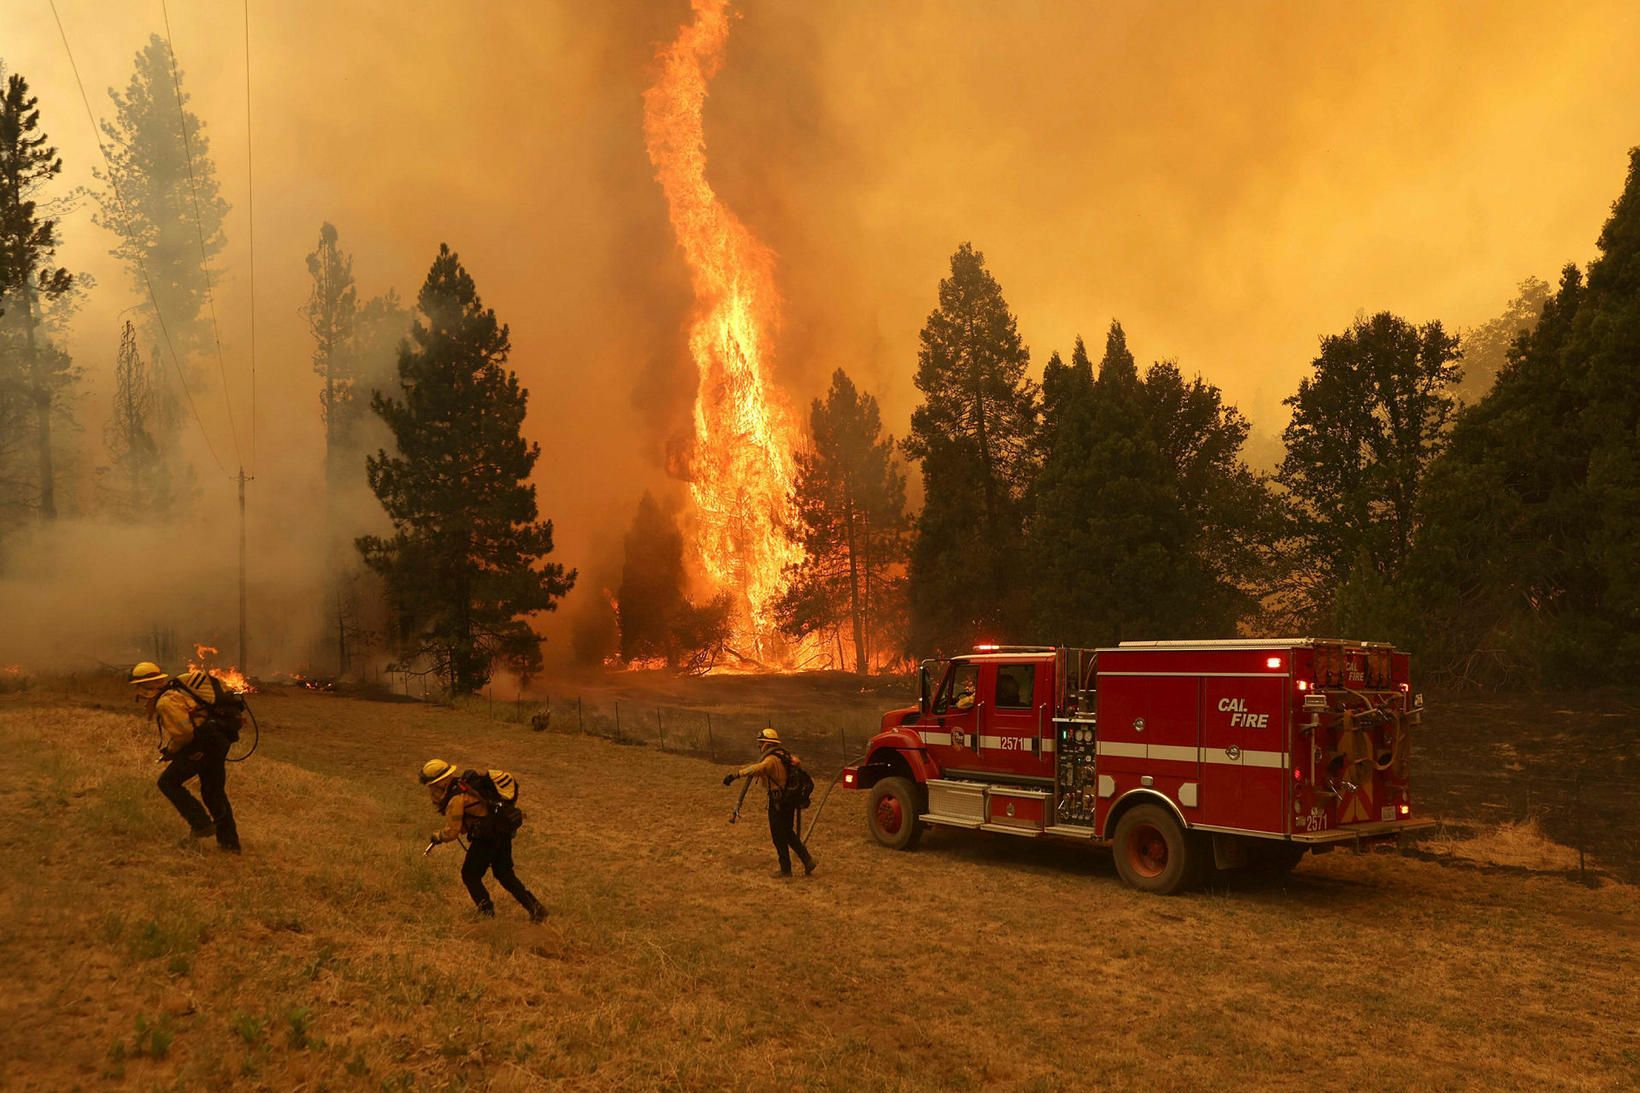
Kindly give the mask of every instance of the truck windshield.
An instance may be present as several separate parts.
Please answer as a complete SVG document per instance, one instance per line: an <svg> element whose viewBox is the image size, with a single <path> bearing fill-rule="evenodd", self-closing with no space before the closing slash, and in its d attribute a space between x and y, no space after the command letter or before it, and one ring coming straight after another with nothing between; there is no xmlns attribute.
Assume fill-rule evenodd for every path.
<svg viewBox="0 0 1640 1093"><path fill-rule="evenodd" d="M960 711L972 709L977 693L978 665L959 662L946 678L934 706L934 713L945 713L953 709Z"/></svg>

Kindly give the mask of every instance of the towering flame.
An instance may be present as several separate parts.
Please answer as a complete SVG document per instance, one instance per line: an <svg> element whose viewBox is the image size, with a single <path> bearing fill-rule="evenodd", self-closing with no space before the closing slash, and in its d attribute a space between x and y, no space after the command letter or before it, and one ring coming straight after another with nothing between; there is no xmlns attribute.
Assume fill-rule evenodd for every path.
<svg viewBox="0 0 1640 1093"><path fill-rule="evenodd" d="M773 278L774 255L720 200L707 180L702 112L709 82L719 69L729 29L728 0L691 0L694 19L659 56L660 76L644 94L646 148L668 203L671 223L690 270L696 305L689 332L689 347L698 372L692 449L687 460L693 506L694 562L718 590L729 590L739 600L734 639L738 648L762 660L784 661L774 626L773 602L781 587L783 567L801 555L783 532L789 512L796 433L778 392L771 390L766 370L779 302Z"/></svg>

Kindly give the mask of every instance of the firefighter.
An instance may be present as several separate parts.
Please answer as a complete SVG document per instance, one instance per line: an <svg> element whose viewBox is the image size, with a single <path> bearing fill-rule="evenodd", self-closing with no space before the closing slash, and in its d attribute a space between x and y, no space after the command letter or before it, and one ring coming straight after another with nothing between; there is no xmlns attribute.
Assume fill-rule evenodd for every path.
<svg viewBox="0 0 1640 1093"><path fill-rule="evenodd" d="M955 701L955 707L959 710L968 710L974 707L976 699L976 683L974 675L968 675L961 681L958 696Z"/></svg>
<svg viewBox="0 0 1640 1093"><path fill-rule="evenodd" d="M222 850L238 854L241 849L234 816L226 792L226 757L231 742L213 730L208 720L209 711L195 695L209 692L205 673L195 671L175 682L153 662L138 662L127 677L152 720L160 727L160 759L168 765L157 781L159 789L189 825L194 838L214 837ZM198 776L202 803L185 786L186 781Z"/></svg>
<svg viewBox="0 0 1640 1093"><path fill-rule="evenodd" d="M493 901L483 882L484 873L491 872L497 882L523 906L533 923L547 918L547 909L521 882L514 871L513 854L514 829L490 823L491 807L478 793L464 785L455 766L441 759L430 759L422 768L419 781L428 788L434 808L446 818L444 826L432 834L427 851L439 844L467 837L467 848L461 871L461 877L481 916L493 917L495 913Z"/></svg>
<svg viewBox="0 0 1640 1093"><path fill-rule="evenodd" d="M792 875L790 854L794 850L803 864L805 876L812 874L818 863L803 844L795 828L798 803L789 799L785 791L788 780L788 763L795 765L798 761L782 744L777 732L772 727L761 730L757 740L762 756L759 761L725 774L722 780L723 786L730 786L736 779L747 778L762 781L768 790L768 813L771 836L780 866L770 876L789 879Z"/></svg>

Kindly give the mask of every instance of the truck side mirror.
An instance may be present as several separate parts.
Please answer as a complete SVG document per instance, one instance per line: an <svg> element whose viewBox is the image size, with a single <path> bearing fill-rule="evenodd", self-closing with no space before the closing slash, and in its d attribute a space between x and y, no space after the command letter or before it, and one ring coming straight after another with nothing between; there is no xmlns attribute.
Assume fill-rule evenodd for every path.
<svg viewBox="0 0 1640 1093"><path fill-rule="evenodd" d="M921 715L926 716L930 713L930 685L928 667L924 662L919 667L919 705Z"/></svg>

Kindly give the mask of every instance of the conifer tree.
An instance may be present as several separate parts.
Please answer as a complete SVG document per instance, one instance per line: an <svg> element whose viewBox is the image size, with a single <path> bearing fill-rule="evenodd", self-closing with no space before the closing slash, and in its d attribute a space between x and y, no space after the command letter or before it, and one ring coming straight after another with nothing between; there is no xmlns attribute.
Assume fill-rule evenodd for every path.
<svg viewBox="0 0 1640 1093"><path fill-rule="evenodd" d="M687 607L682 535L673 516L663 509L652 493L645 491L624 540L624 561L617 596L619 631L619 655L623 662L662 657L675 664L679 652L676 641L676 628Z"/></svg>
<svg viewBox="0 0 1640 1093"><path fill-rule="evenodd" d="M1097 377L1080 338L1067 366L1055 355L1044 370L1043 467L1032 491L1030 554L1036 626L1057 640L1092 645L1167 635L1229 636L1254 606L1273 538L1271 504L1266 486L1239 458L1248 425L1235 408L1224 405L1218 389L1198 378L1186 381L1174 363L1156 363L1141 377L1120 323L1111 323Z"/></svg>
<svg viewBox="0 0 1640 1093"><path fill-rule="evenodd" d="M67 269L54 265L57 243L56 220L42 213L35 199L43 188L62 171L62 161L40 128L40 111L24 77L12 73L6 80L0 104L0 252L4 257L4 297L10 315L3 320L0 371L9 374L8 386L30 404L37 506L40 516L53 520L57 515L52 421L61 393L73 376L67 356L47 343L42 328L44 305L67 294L75 281Z"/></svg>
<svg viewBox="0 0 1640 1093"><path fill-rule="evenodd" d="M393 537L363 536L356 543L367 564L383 576L398 619L398 641L406 654L431 660L455 693L471 693L484 685L498 663L525 676L540 669L540 640L524 616L553 609L574 584L575 572L542 560L553 550L551 521L539 520L534 487L528 481L541 449L521 436L528 396L506 364L510 350L509 332L482 303L470 276L446 245L442 245L416 301L419 314L398 357L399 391L374 394L371 405L393 434L397 452L380 451L366 460L369 483L395 526Z"/></svg>
<svg viewBox="0 0 1640 1093"><path fill-rule="evenodd" d="M864 674L872 669L872 650L882 641L885 622L897 614L893 606L901 590L895 572L905 561L904 477L893 463L894 438L883 436L877 400L859 391L843 369L836 370L825 399L812 402L810 420L813 449L798 452L794 500L798 520L788 533L804 550L804 559L788 570L788 587L776 608L784 631L795 638L846 627L850 636L855 671Z"/></svg>
<svg viewBox="0 0 1640 1093"><path fill-rule="evenodd" d="M689 600L683 557L683 540L674 517L646 490L624 542L625 551L617 604L620 658L624 661L664 659L668 667L695 672L711 666L722 653L728 638L733 601L727 592L698 605Z"/></svg>
<svg viewBox="0 0 1640 1093"><path fill-rule="evenodd" d="M120 241L111 253L125 263L133 290L146 302L150 284L176 352L185 358L208 345L209 329L201 320L209 277L201 258L202 241L206 264L214 261L226 244L222 226L229 204L222 198L202 120L190 110L182 74L164 38L153 34L144 48L136 54L133 73L124 93L109 89L116 116L101 123L112 167L111 174L95 171L96 176L111 185L97 196L102 209L96 223L115 233ZM157 318L149 314L149 342L160 337Z"/></svg>
<svg viewBox="0 0 1640 1093"><path fill-rule="evenodd" d="M1338 625L1332 614L1338 594L1360 566L1372 569L1376 580L1393 586L1403 570L1415 533L1419 491L1426 467L1441 449L1456 403L1450 392L1460 378L1458 341L1434 321L1418 327L1386 311L1354 322L1343 334L1323 337L1313 372L1285 402L1294 412L1283 436L1286 453L1276 478L1286 490L1293 521L1292 612L1306 623Z"/></svg>
<svg viewBox="0 0 1640 1093"><path fill-rule="evenodd" d="M325 459L328 483L334 488L341 473L343 438L337 434L349 416L345 408L353 401L354 363L354 331L358 308L357 293L352 274L352 258L338 249L338 231L328 222L323 223L315 251L307 256L307 268L313 283L303 312L314 339L313 368L324 382L320 394L321 413L325 426Z"/></svg>
<svg viewBox="0 0 1640 1093"><path fill-rule="evenodd" d="M911 430L902 446L906 456L921 461L925 498L908 572L913 647L959 649L981 636L1002 637L1019 633L1026 624L1028 593L1022 562L1023 495L1034 472L1033 440L1037 422L1037 387L1025 375L1029 355L997 282L985 267L982 255L965 242L951 258L951 274L939 283L939 303L921 331L916 384L926 401L913 412Z"/></svg>
<svg viewBox="0 0 1640 1093"><path fill-rule="evenodd" d="M116 361L113 409L104 436L111 463L102 473L104 489L114 510L126 519L136 519L151 512L164 510L168 486L156 436L157 394L149 365L142 359L134 326L128 319L123 325Z"/></svg>
<svg viewBox="0 0 1640 1093"><path fill-rule="evenodd" d="M1640 148L1632 151L1626 185L1599 237L1600 254L1585 275L1569 264L1535 328L1516 342L1491 392L1458 418L1447 453L1431 467L1421 507L1423 523L1408 583L1424 620L1423 647L1453 682L1494 685L1620 682L1640 650L1640 402L1635 363L1640 360Z"/></svg>

